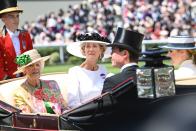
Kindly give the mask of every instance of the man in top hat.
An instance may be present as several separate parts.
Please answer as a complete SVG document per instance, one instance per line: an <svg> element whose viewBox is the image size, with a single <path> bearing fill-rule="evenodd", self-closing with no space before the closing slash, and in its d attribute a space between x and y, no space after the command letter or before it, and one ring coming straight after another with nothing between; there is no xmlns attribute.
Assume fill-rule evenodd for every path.
<svg viewBox="0 0 196 131"><path fill-rule="evenodd" d="M190 36L170 36L168 39L168 44L164 46L161 47L169 50L168 55L171 59L171 63L175 66L173 67L179 68L174 71L175 75L175 79L179 79L189 77L196 76L196 54L195 50L196 48L194 38Z"/></svg>
<svg viewBox="0 0 196 131"><path fill-rule="evenodd" d="M17 66L15 62L15 58L19 55L26 51L27 51L33 48L32 43L32 41L28 32L23 30L19 30L18 28L19 24L19 13L23 12L17 5L17 1L15 0L1 0L0 9L0 17L4 25L3 29L0 32L1 32L0 35L0 66L1 66L0 71L0 80L17 77L19 75L13 75L13 71L14 73L17 69Z"/></svg>
<svg viewBox="0 0 196 131"><path fill-rule="evenodd" d="M138 67L137 63L138 63L139 56L141 51L141 46L144 35L137 32L122 28L118 28L117 32L114 39L113 43L107 46L113 47L112 48L112 52L111 56L112 66L120 68L120 73L117 74L112 76L105 79L103 88L102 93L109 92L111 92L114 99L114 105L111 110L112 114L107 117L106 117L99 123L101 123L105 124L104 129L107 130L129 130L133 129L134 124L136 120L134 119L129 119L137 116L137 114L136 113L132 113L137 104L137 98L136 77L136 70Z"/></svg>
<svg viewBox="0 0 196 131"><path fill-rule="evenodd" d="M119 67L121 72L117 74L112 76L105 79L103 88L102 93L113 90L119 86L121 86L126 85L127 82L132 81L135 83L136 83L136 71L139 55L141 51L141 46L144 35L137 32L121 28L118 28L115 38L112 44L108 45L108 46L112 47L112 57L111 59L113 68L114 67ZM137 97L137 92L136 87L130 86L130 84L127 85L128 86L123 87L125 90L129 90L131 94L128 95L131 97ZM125 92L125 95L127 91L126 91L122 94L124 95Z"/></svg>

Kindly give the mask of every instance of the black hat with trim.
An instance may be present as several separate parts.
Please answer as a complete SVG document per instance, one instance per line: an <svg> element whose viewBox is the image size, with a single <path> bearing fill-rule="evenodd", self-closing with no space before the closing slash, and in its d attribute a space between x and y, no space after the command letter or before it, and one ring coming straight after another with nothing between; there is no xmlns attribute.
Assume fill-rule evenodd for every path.
<svg viewBox="0 0 196 131"><path fill-rule="evenodd" d="M69 53L75 56L82 58L86 58L86 56L82 53L82 49L81 49L83 45L88 43L95 44L104 45L102 46L106 47L106 49L103 55L104 55L103 58L107 58L111 57L111 48L107 47L107 45L111 43L109 39L106 38L108 37L104 37L97 33L93 32L94 33L89 33L81 34L78 36L78 40L80 40L72 43L69 43L66 48Z"/></svg>
<svg viewBox="0 0 196 131"><path fill-rule="evenodd" d="M158 66L163 65L163 62L161 61L165 60L169 60L171 58L164 55L162 55L168 52L160 48L152 48L150 49L149 49L141 53L142 55L139 59L139 61L144 61L146 62L146 66L151 66L153 65Z"/></svg>
<svg viewBox="0 0 196 131"><path fill-rule="evenodd" d="M20 7L17 6L17 0L1 0L0 9L0 16L1 18L2 14L12 12L23 12L23 10L18 8Z"/></svg>

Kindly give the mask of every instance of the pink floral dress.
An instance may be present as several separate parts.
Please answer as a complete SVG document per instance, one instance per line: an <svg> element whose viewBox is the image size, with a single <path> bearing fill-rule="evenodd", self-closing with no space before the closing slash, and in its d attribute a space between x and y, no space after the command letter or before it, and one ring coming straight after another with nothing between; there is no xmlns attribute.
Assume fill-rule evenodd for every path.
<svg viewBox="0 0 196 131"><path fill-rule="evenodd" d="M57 85L56 81L50 80L40 80L40 87L33 87L26 82L25 81L22 85L23 91L19 89L15 94L15 102L16 107L20 108L23 112L45 113L61 114L61 113L66 107L66 102L65 102L61 93L58 84ZM26 96L25 94L26 91Z"/></svg>

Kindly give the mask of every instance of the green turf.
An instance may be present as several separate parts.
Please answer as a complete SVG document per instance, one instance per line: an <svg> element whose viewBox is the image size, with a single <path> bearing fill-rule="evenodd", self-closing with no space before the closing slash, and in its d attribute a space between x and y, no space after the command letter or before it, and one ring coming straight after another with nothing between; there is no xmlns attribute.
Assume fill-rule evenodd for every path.
<svg viewBox="0 0 196 131"><path fill-rule="evenodd" d="M45 66L43 73L47 73L58 72L66 72L66 74L68 70L71 66L72 67L76 65L68 65L64 64L61 64L57 65ZM120 69L112 67L111 64L112 63L104 63L103 65L107 68L108 72L116 73L120 71L118 70Z"/></svg>
<svg viewBox="0 0 196 131"><path fill-rule="evenodd" d="M73 66L73 65L60 64L56 65L51 65L47 66L49 65L45 66L43 73L47 73L58 72L67 72L69 68Z"/></svg>
<svg viewBox="0 0 196 131"><path fill-rule="evenodd" d="M45 66L44 71L43 73L47 73L58 72L66 72L66 74L68 70L71 66L72 67L76 65L64 64L57 64L59 65ZM117 68L112 67L111 64L112 63L104 63L103 65L107 68L108 72L114 73L118 73L119 71L119 69ZM163 63L170 65L170 61L166 61ZM141 66L145 64L143 62L139 62L139 66Z"/></svg>

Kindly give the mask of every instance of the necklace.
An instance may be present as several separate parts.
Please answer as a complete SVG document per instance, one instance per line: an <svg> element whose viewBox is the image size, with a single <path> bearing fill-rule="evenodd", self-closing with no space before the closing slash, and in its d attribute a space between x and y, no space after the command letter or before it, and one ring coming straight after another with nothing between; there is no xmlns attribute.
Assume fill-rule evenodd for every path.
<svg viewBox="0 0 196 131"><path fill-rule="evenodd" d="M83 66L80 67L84 68L88 70L95 71L99 68L98 67L96 64L95 66L89 67L85 66L87 67Z"/></svg>
<svg viewBox="0 0 196 131"><path fill-rule="evenodd" d="M94 65L91 69L92 71L96 71L98 68L97 64L95 67Z"/></svg>

